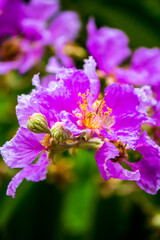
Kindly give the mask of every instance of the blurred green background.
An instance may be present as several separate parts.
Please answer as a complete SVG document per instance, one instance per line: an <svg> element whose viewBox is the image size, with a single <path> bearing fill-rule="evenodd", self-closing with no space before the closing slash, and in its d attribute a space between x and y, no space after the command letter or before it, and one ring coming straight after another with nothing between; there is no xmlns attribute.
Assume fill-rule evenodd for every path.
<svg viewBox="0 0 160 240"><path fill-rule="evenodd" d="M0 240L11 239L21 240L36 239L53 239L57 240L70 239L98 240L104 239L133 240L131 239L160 240L160 192L155 196L150 195L138 188L134 182L125 182L117 180L111 180L107 182L103 182L97 168L94 158L95 152L89 149L88 151L81 150L73 154L72 157L67 153L57 159L57 169L55 174L52 165L49 170L48 177L46 181L35 183L24 181L17 190L16 200L6 196L7 185L16 172L6 167L2 160L0 162ZM105 25L123 30L128 36L130 40L130 46L133 50L140 46L153 47L160 46L160 0L136 0L132 1L124 0L61 0L62 10L76 10L79 14L83 25L77 41L79 45L85 47L86 37L86 25L90 16L95 17L96 23L100 27ZM0 145L2 146L6 140L10 140L15 133L18 127L15 111L15 106L17 103L17 95L24 93L28 93L31 89L31 78L39 69L35 69L24 75L19 77L17 73L11 73L1 77L0 84Z"/></svg>

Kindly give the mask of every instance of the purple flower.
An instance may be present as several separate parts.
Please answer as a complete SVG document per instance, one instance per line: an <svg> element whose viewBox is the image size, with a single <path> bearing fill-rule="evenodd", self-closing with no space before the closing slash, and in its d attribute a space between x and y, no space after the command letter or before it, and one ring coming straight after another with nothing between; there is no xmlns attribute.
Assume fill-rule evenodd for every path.
<svg viewBox="0 0 160 240"><path fill-rule="evenodd" d="M123 145L120 141L117 145L116 141L114 146L114 144L110 142L105 142L98 152L96 153L95 158L100 172L104 180L109 180L111 177L124 180L138 180L140 179L140 175L138 170L132 172L128 170L123 168L121 165L121 163L124 159L126 154L125 149L125 145Z"/></svg>
<svg viewBox="0 0 160 240"><path fill-rule="evenodd" d="M53 45L55 49L56 54L60 60L62 65L69 68L74 67L74 64L72 60L69 56L65 54L64 48L66 44L72 42L77 36L79 32L81 26L80 21L76 13L71 11L65 11L61 13L60 13L57 17L53 19L49 26L49 33L48 44L52 46ZM53 60L53 58L51 58L47 67L47 71L51 73L54 73L54 69L52 69L52 67L51 63ZM58 62L58 58L57 60L57 64L60 65ZM55 62L55 57L54 60ZM54 63L53 66L54 68Z"/></svg>
<svg viewBox="0 0 160 240"><path fill-rule="evenodd" d="M43 44L40 42L33 43L26 39L20 39L16 37L12 38L11 38L3 43L2 45L3 51L1 51L0 72L0 74L5 74L14 69L18 69L21 74L23 74L26 72L37 63L42 56L44 51ZM13 52L7 52L7 48L12 49L13 46Z"/></svg>
<svg viewBox="0 0 160 240"><path fill-rule="evenodd" d="M99 29L97 29L95 24L94 19L90 18L87 28L88 32L87 47L89 52L95 59L97 63L99 69L103 70L104 72L108 74L113 73L116 67L120 64L129 56L131 52L129 48L128 47L128 39L126 35L121 31L117 29L113 29L108 27L103 27Z"/></svg>
<svg viewBox="0 0 160 240"><path fill-rule="evenodd" d="M12 195L10 196L15 197L15 193L16 189L23 180L25 178L29 181L37 182L46 178L47 169L46 169L49 163L47 159L47 155L44 153L43 152L39 159L35 164L29 164L20 171L12 180L8 186L7 193L7 195Z"/></svg>
<svg viewBox="0 0 160 240"><path fill-rule="evenodd" d="M27 71L41 59L44 51L45 40L47 32L46 31L45 20L53 14L58 10L58 2L56 1L51 2L45 1L33 0L28 4L25 3L19 0L14 0L12 1L6 0L2 6L2 13L0 16L0 26L1 24L0 39L1 44L0 53L0 74L4 74L14 69L18 69L21 74L25 73ZM43 8L43 14L39 14L40 18L35 18L35 7L37 13L37 8Z"/></svg>
<svg viewBox="0 0 160 240"><path fill-rule="evenodd" d="M127 85L121 85L117 83L115 83L108 86L105 91L105 95L104 100L109 108L113 110L111 116L114 116L114 123L109 132L103 129L100 134L111 140L119 140L126 144L129 144L130 147L133 148L135 147L140 133L141 132L140 127L142 123L143 122L147 120L146 115L141 110L141 105L142 103L135 92L135 91L134 87Z"/></svg>
<svg viewBox="0 0 160 240"><path fill-rule="evenodd" d="M128 47L128 39L124 33L120 30L103 27L97 30L94 19L90 19L87 27L88 31L87 47L89 51L93 56L97 62L99 69L104 71L107 75L111 74L114 78L114 81L127 84L131 84L135 86L140 86L147 85L151 87L155 94L158 101L160 98L160 52L159 48L150 49L142 47L136 50L133 55L131 61L129 68L116 67L120 64L129 56L131 52ZM151 101L151 91L147 90L146 94ZM150 105L148 99L148 106L153 106L153 97ZM137 92L140 97L140 92L142 93L142 90L138 93L138 89L137 91Z"/></svg>
<svg viewBox="0 0 160 240"><path fill-rule="evenodd" d="M98 64L98 68L102 70L107 74L111 74L115 81L125 84L129 84L143 87L135 89L135 92L138 96L140 102L139 111L147 113L148 108L152 108L157 116L157 108L155 106L160 98L160 50L157 48L150 49L144 48L140 48L133 54L130 67L128 69L116 66L121 63L128 56L130 52L128 46L128 42L127 38L124 33L118 30L104 27L98 30L97 30L93 19L90 19L88 26L88 35L87 46L90 52L96 59ZM155 115L151 118L146 119L146 123L154 126L156 122ZM156 101L153 97L153 91L156 97ZM149 86L142 86L147 85Z"/></svg>
<svg viewBox="0 0 160 240"><path fill-rule="evenodd" d="M1 27L0 34L0 41L1 45L0 50L0 74L4 74L14 69L18 69L21 74L25 73L37 63L43 56L46 45L52 45L55 49L55 53L58 57L62 63L62 65L69 66L73 66L74 65L70 57L65 54L63 50L65 45L69 42L74 40L79 32L80 26L80 22L78 17L76 13L70 11L57 14L57 12L59 9L59 4L58 0L51 0L53 1L45 0L31 0L28 4L19 0L15 0L11 1L7 0L1 3L0 8L1 13L0 18L0 23ZM69 23L68 22L72 23L72 27Z"/></svg>
<svg viewBox="0 0 160 240"><path fill-rule="evenodd" d="M119 82L130 84L138 86L146 85L153 86L158 86L160 83L160 50L157 48L150 49L142 47L135 51L132 57L130 67L127 69L120 68L116 70L116 77Z"/></svg>
<svg viewBox="0 0 160 240"><path fill-rule="evenodd" d="M136 147L136 151L138 151L142 154L143 158L139 161L135 163L126 161L127 157L126 146L120 142L105 142L95 156L98 167L104 180L110 179L111 177L119 179L128 180L135 180L139 186L141 188L147 192L151 194L156 194L160 187L160 147L154 142L149 137L146 132L143 132L140 137ZM125 168L121 165L124 161L132 171Z"/></svg>
<svg viewBox="0 0 160 240"><path fill-rule="evenodd" d="M33 83L36 87L36 89L32 91L30 95L23 95L18 98L18 104L16 109L20 127L14 138L10 141L5 143L1 149L1 153L7 165L13 168L23 168L12 180L8 187L7 194L15 198L15 191L18 186L25 177L27 180L38 181L44 179L47 171L46 168L48 166L50 157L55 149L55 153L66 150L73 145L60 143L60 144L50 141L53 140L50 134L39 133L39 134L32 132L27 128L27 124L29 117L36 113L41 113L45 117L50 130L54 124L61 121L69 132L73 133L73 137L77 137L85 130L79 128L77 124L77 119L72 112L72 110L77 108L78 94L80 92L86 92L86 88L90 88L91 92L90 83L94 82L94 88L96 84L97 91L99 92L100 84L95 72L95 62L91 57L90 60L86 61L85 70L67 69L62 69L57 76L58 79L55 87L41 87L38 75L33 78ZM33 162L37 156L40 156L39 160L33 164ZM77 138L76 145L77 145L78 138Z"/></svg>
<svg viewBox="0 0 160 240"><path fill-rule="evenodd" d="M7 194L14 196L16 188L25 177L28 180L37 181L44 178L46 171L46 167L53 158L55 154L62 152L72 147L92 146L99 143L99 140L107 138L109 141L122 142L135 150L139 137L141 124L146 120L145 113L139 110L141 104L137 95L133 87L126 85L121 86L117 83L111 85L106 88L104 99L97 100L100 90L100 83L95 71L96 65L95 60L91 57L85 61L84 70L78 70L74 68L70 69L61 68L56 75L56 80L51 81L49 85L45 87L41 86L39 76L35 75L33 79L33 84L37 87L28 95L23 95L18 98L18 104L16 108L16 112L20 127L15 137L9 142L5 143L1 149L1 153L7 165L13 168L23 168L13 179L9 185ZM138 170L136 173L130 175L130 179L138 179ZM39 156L44 158L33 164L34 159ZM114 152L117 156L118 152L111 142L111 144ZM68 139L72 139L72 143L68 142ZM118 165L118 171L121 171ZM123 170L122 176L125 175Z"/></svg>
<svg viewBox="0 0 160 240"><path fill-rule="evenodd" d="M155 144L155 142L150 139L146 132L143 132L138 142L136 149L138 151L142 154L143 158L138 162L134 163L130 163L130 167L134 170L133 171L139 170L140 174L140 178L137 182L137 183L142 189L151 194L156 194L157 192L160 188L160 148L159 146Z"/></svg>
<svg viewBox="0 0 160 240"><path fill-rule="evenodd" d="M147 48L142 47L138 49L137 49L133 55L132 58L131 63L129 68L127 69L120 68L116 70L115 74L117 81L123 83L127 84L126 83L138 86L149 85L141 88L142 89L143 88L148 89L145 93L146 97L145 98L144 95L144 91L136 89L138 94L141 99L145 99L146 98L145 103L146 107L150 107L152 110L153 114L148 123L154 126L159 126L160 113L160 58L160 49L158 48L149 49ZM154 97L156 98L153 98L153 92L154 93Z"/></svg>

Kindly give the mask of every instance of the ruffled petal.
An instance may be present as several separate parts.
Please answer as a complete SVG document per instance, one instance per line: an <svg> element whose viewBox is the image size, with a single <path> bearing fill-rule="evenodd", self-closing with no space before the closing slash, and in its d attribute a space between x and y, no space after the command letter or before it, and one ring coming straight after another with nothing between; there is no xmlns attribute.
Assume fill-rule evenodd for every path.
<svg viewBox="0 0 160 240"><path fill-rule="evenodd" d="M54 84L54 87L50 86L47 88L39 87L39 81L38 76L35 76L33 80L33 84L37 86L38 90L33 90L30 95L21 95L18 99L18 104L16 108L17 117L21 126L26 127L27 122L29 116L36 112L41 113L45 116L48 121L49 127L52 121L52 123L57 121L57 116L60 112L64 110L71 113L79 106L78 104L79 100L78 93L86 93L87 89L90 90L90 82L87 76L83 70L72 69L68 69L62 68L56 75L57 84Z"/></svg>
<svg viewBox="0 0 160 240"><path fill-rule="evenodd" d="M52 95L50 90L46 88L42 88L42 87L37 90L33 90L30 95L26 95L22 94L22 95L18 97L18 104L16 107L16 112L17 116L20 126L26 128L27 126L28 117L32 115L34 113L42 113L46 118L48 122L49 125L50 123L50 121L56 121L55 110L54 112L55 107L59 104L59 102L55 103L56 101L56 99L54 99L54 94L56 95L58 93L54 92L52 97L51 95ZM36 82L33 83L37 84ZM55 105L54 107L52 106Z"/></svg>
<svg viewBox="0 0 160 240"><path fill-rule="evenodd" d="M89 58L90 59L85 59L84 62L85 62L84 67L84 71L88 77L90 81L90 93L92 96L92 101L96 100L98 98L100 91L100 82L96 72L96 65L97 65L95 61L91 55Z"/></svg>
<svg viewBox="0 0 160 240"><path fill-rule="evenodd" d="M104 99L107 106L108 107L112 109L112 115L114 118L114 124L111 128L109 134L106 130L102 130L101 133L103 136L113 140L120 140L125 143L128 144L131 148L135 148L136 145L139 138L141 124L147 120L147 118L145 114L141 111L140 104L140 100L135 92L135 90L132 86L126 85L121 85L117 83L115 83L110 85L106 88L105 93L106 95Z"/></svg>
<svg viewBox="0 0 160 240"><path fill-rule="evenodd" d="M117 179L128 180L139 180L140 178L139 170L137 170L133 171L133 172L123 168L118 162L114 162L110 159L114 158L113 159L117 156L119 156L119 152L117 148L114 145L114 144L107 142L108 143L104 143L95 156L96 160L98 166L102 176L104 180L107 180L111 178L112 177Z"/></svg>
<svg viewBox="0 0 160 240"><path fill-rule="evenodd" d="M42 153L42 154L39 159L35 164L32 164L28 165L18 173L16 175L9 184L8 187L7 191L7 195L12 196L14 199L15 197L15 193L17 188L23 180L25 178L29 181L37 182L46 178L47 168L47 167L49 163L47 159L47 157L45 153Z"/></svg>
<svg viewBox="0 0 160 240"><path fill-rule="evenodd" d="M77 123L77 118L72 114L65 111L62 111L59 116L60 120L60 121L65 123L64 128L68 129L74 136L77 135L78 135L84 132L86 130L79 129Z"/></svg>
<svg viewBox="0 0 160 240"><path fill-rule="evenodd" d="M41 86L45 88L54 89L57 85L57 81L55 75L51 74L44 76L41 81Z"/></svg>
<svg viewBox="0 0 160 240"><path fill-rule="evenodd" d="M141 131L141 126L143 118L138 118L138 117L135 112L135 114L125 116L121 116L121 117L116 119L116 123L113 126L111 131L109 132L103 129L101 132L101 135L106 138L112 140L119 140L126 144L128 144L130 148L135 149L136 146L139 138L139 135Z"/></svg>
<svg viewBox="0 0 160 240"><path fill-rule="evenodd" d="M40 87L41 87L39 75L39 73L35 75L34 76L32 80L32 85L36 87L38 89Z"/></svg>
<svg viewBox="0 0 160 240"><path fill-rule="evenodd" d="M13 139L7 142L0 148L1 152L1 153L6 164L12 168L22 168L33 162L35 159L40 153L45 148L40 144L40 140L42 140L44 136L44 134L35 134L30 131L27 129L23 128L19 128L19 129Z"/></svg>
<svg viewBox="0 0 160 240"><path fill-rule="evenodd" d="M113 158L113 159L117 156L119 156L119 152L117 148L114 145L114 144L107 142L106 141L103 145L98 151L95 156L96 162L103 179L106 180L110 179L111 177L110 171L109 173L107 169L106 167L106 163L109 159Z"/></svg>
<svg viewBox="0 0 160 240"><path fill-rule="evenodd" d="M61 102L61 105L63 105L63 110L65 109L66 111L71 112L77 108L79 100L78 94L81 93L86 93L87 89L90 91L90 83L89 79L83 70L78 70L74 68L70 69L65 69L64 67L57 75L57 80L61 81L58 83L61 84L62 87L59 89L59 93L62 97L63 94L63 98Z"/></svg>
<svg viewBox="0 0 160 240"><path fill-rule="evenodd" d="M46 71L49 73L55 73L62 67L59 62L57 57L56 56L52 56L54 57L49 58L48 63L46 67Z"/></svg>
<svg viewBox="0 0 160 240"><path fill-rule="evenodd" d="M148 107L154 107L157 103L157 101L153 98L153 94L152 90L150 86L143 86L139 88L135 88L135 92L138 96L140 103L138 110L144 113L147 113Z"/></svg>
<svg viewBox="0 0 160 240"><path fill-rule="evenodd" d="M139 101L138 97L135 93L135 90L133 86L125 85L121 85L118 83L114 83L110 85L105 89L105 96L104 100L105 100L107 106L112 109L112 114L115 116L117 116L128 113L134 113L139 105L140 104Z"/></svg>
<svg viewBox="0 0 160 240"><path fill-rule="evenodd" d="M105 166L108 170L108 171L111 175L111 177L118 179L126 180L130 180L131 181L136 180L136 181L140 179L140 175L139 170L131 171L128 170L123 168L117 161L116 163L111 161L110 159L106 164Z"/></svg>
<svg viewBox="0 0 160 240"><path fill-rule="evenodd" d="M141 136L138 143L136 150L140 152L143 156L143 159L138 162L134 163L130 163L130 167L135 171L135 170L139 170L140 174L140 180L137 181L138 186L147 192L151 194L156 194L157 192L160 188L160 147L153 141L151 139L147 134L145 130Z"/></svg>

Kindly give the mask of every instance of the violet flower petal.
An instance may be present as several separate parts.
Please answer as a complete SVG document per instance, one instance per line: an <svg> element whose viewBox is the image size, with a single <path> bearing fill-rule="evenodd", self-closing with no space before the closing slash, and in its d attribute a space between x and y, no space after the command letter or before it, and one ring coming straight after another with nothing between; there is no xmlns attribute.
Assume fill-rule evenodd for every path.
<svg viewBox="0 0 160 240"><path fill-rule="evenodd" d="M47 168L47 167L49 163L47 159L46 153L42 153L42 154L39 159L35 164L32 164L28 165L18 173L16 175L11 181L8 186L7 193L8 197L9 196L11 195L14 199L15 197L15 193L17 188L23 180L25 178L29 181L37 182L45 179L46 178Z"/></svg>
<svg viewBox="0 0 160 240"><path fill-rule="evenodd" d="M108 180L109 179L112 177L117 179L128 180L139 180L140 178L139 170L137 170L133 171L133 172L123 168L118 162L114 162L110 159L113 159L118 156L119 156L119 152L115 145L109 142L105 142L103 145L96 154L95 157L98 167L104 180Z"/></svg>
<svg viewBox="0 0 160 240"><path fill-rule="evenodd" d="M84 71L88 77L90 81L90 93L92 96L92 101L97 100L98 97L100 92L100 81L97 75L96 70L96 65L97 65L95 61L91 55L89 58L90 59L85 59L84 62L85 62L84 67Z"/></svg>
<svg viewBox="0 0 160 240"><path fill-rule="evenodd" d="M88 32L87 47L89 51L89 52L95 59L98 65L98 68L104 71L108 74L110 73L121 63L129 56L131 52L129 48L128 47L128 39L126 35L121 31L117 29L113 29L108 27L103 27L99 29L97 29L93 18L90 18L87 28Z"/></svg>
<svg viewBox="0 0 160 240"><path fill-rule="evenodd" d="M27 129L23 128L19 128L19 129L13 139L5 143L0 149L4 160L7 165L12 168L22 168L33 162L35 159L44 148L40 143L40 138L42 141L44 134L40 134L40 135L32 133L32 132Z"/></svg>
<svg viewBox="0 0 160 240"><path fill-rule="evenodd" d="M116 70L115 73L116 77L119 82L131 84L139 86L143 85L147 85L154 86L159 84L160 82L160 49L156 48L149 49L144 47L141 47L135 51L132 57L131 64L131 66L127 69L123 69L121 68Z"/></svg>
<svg viewBox="0 0 160 240"><path fill-rule="evenodd" d="M147 120L147 118L143 112L139 111L138 111L140 107L140 100L137 95L136 96L135 90L132 86L126 85L121 85L117 83L115 83L108 86L105 91L105 95L104 99L107 106L108 107L112 109L112 116L114 116L114 125L110 128L111 132L107 132L106 130L101 130L101 135L108 138L109 139L116 140L120 140L125 143L128 144L131 148L135 148L136 145L139 138L139 133L140 135L141 130L140 128L142 123Z"/></svg>
<svg viewBox="0 0 160 240"><path fill-rule="evenodd" d="M61 13L50 23L49 29L50 31L50 43L52 43L55 45L57 45L59 41L64 43L72 41L76 38L80 29L81 24L78 16L75 12L71 11L65 11Z"/></svg>
<svg viewBox="0 0 160 240"><path fill-rule="evenodd" d="M130 163L130 167L135 171L135 170L139 170L141 177L140 175L140 180L137 181L138 186L147 192L151 194L156 194L157 192L160 188L160 147L153 141L150 138L147 134L145 130L141 136L138 143L136 150L140 152L143 156L143 159L138 162L134 163Z"/></svg>

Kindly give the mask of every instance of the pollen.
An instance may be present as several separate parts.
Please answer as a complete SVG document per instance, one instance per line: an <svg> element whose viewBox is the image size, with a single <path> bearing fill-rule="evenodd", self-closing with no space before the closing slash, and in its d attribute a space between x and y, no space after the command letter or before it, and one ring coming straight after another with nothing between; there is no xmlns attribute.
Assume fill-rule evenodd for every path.
<svg viewBox="0 0 160 240"><path fill-rule="evenodd" d="M86 93L81 94L81 93L78 94L79 100L78 105L79 103L79 111L75 113L75 116L79 119L77 122L80 127L85 128L91 129L97 133L104 128L108 128L108 129L113 125L114 121L114 116L110 116L112 113L112 109L108 108L103 98L101 101L96 101L90 106L89 102L89 98L92 97L88 89L86 92Z"/></svg>
<svg viewBox="0 0 160 240"><path fill-rule="evenodd" d="M41 146L44 146L46 150L47 149L51 146L51 135L50 134L46 134L42 141L39 142L43 145Z"/></svg>

